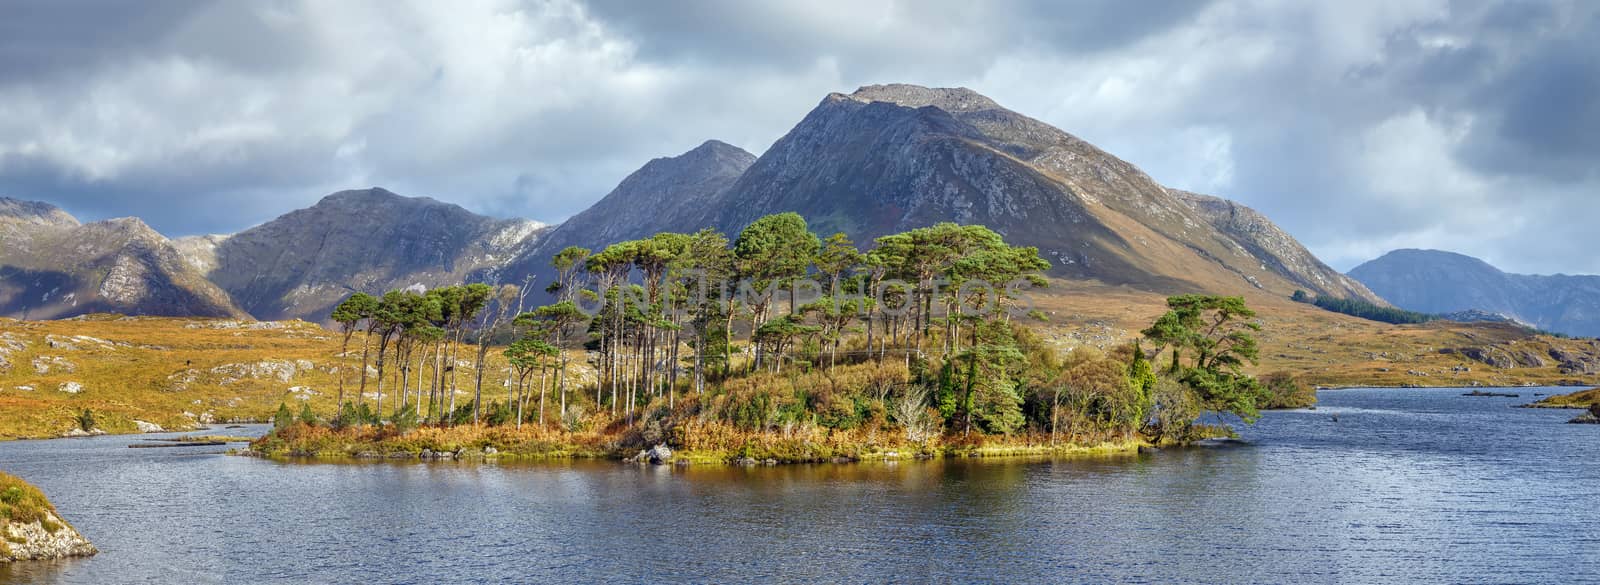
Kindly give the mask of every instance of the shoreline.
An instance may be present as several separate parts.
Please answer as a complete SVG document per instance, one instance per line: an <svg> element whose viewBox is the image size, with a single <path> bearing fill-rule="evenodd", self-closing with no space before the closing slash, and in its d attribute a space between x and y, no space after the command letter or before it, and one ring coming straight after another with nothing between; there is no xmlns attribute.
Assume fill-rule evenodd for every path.
<svg viewBox="0 0 1600 585"><path fill-rule="evenodd" d="M1065 444L1054 446L1023 446L947 447L938 449L913 451L904 449L876 451L856 455L812 458L744 457L733 456L724 451L674 451L669 459L661 461L618 453L579 452L538 454L477 450L459 450L443 456L424 452L369 452L263 453L252 449L230 450L227 455L257 458L281 462L358 464L365 463L509 463L515 464L565 461L599 461L647 466L654 465L671 467L694 466L758 467L784 465L869 463L974 459L993 460L1065 459L1077 458L1128 457L1163 449L1187 447L1191 444L1168 444L1161 447L1141 439L1137 440L1091 444ZM1217 439L1225 437L1209 437L1194 442Z"/></svg>
<svg viewBox="0 0 1600 585"><path fill-rule="evenodd" d="M958 433L914 442L897 433L864 429L852 432L829 432L815 428L788 432L757 432L729 433L727 428L687 429L670 439L646 440L636 434L576 433L549 429L478 426L424 427L403 433L373 428L334 429L297 423L274 431L228 454L283 461L364 462L501 462L587 460L680 465L762 465L977 458L1045 458L1095 456L1128 456L1215 439L1238 437L1233 428L1220 425L1196 425L1185 440L1156 440L1140 435L1063 434L1052 439L1051 434L969 437Z"/></svg>

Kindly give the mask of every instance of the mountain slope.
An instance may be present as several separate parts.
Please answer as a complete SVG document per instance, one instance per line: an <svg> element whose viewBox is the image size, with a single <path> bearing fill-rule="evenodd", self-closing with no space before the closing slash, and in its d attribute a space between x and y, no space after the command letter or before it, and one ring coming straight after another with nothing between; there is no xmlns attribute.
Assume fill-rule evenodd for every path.
<svg viewBox="0 0 1600 585"><path fill-rule="evenodd" d="M45 319L60 318L96 312L114 312L133 315L237 317L244 315L232 303L229 296L187 263L170 241L134 217L82 224L60 209L47 204L0 198L0 315Z"/></svg>
<svg viewBox="0 0 1600 585"><path fill-rule="evenodd" d="M806 216L818 233L844 231L863 247L879 236L944 221L987 225L1017 243L1039 247L1058 276L1171 292L1199 290L1234 293L1255 288L1286 295L1299 287L1319 293L1379 300L1369 292L1342 281L1295 244L1269 261L1248 253L1251 247L1218 229L1206 214L1178 198L1134 166L1056 128L1008 110L971 90L890 85L865 87L851 94L830 94L793 129L770 148L730 188L710 198L698 222L734 234L761 215L791 210Z"/></svg>
<svg viewBox="0 0 1600 585"><path fill-rule="evenodd" d="M1409 310L1433 313L1447 313L1474 309L1503 314L1542 329L1581 336L1600 336L1600 276L1528 275L1506 273L1476 258L1444 251L1405 249L1396 250L1356 267L1349 274L1397 306Z"/></svg>
<svg viewBox="0 0 1600 585"><path fill-rule="evenodd" d="M472 274L499 266L535 242L546 226L527 220L500 220L474 214L460 207L425 198L406 198L379 188L338 192L328 196L309 208L293 211L269 222L225 238L185 241L191 261L199 265L213 264L209 277L233 296L239 306L259 319L299 318L324 321L331 307L354 291L374 292L417 285L428 287L459 283Z"/></svg>
<svg viewBox="0 0 1600 585"><path fill-rule="evenodd" d="M1214 227L1238 243L1236 254L1255 258L1290 280L1309 289L1329 292L1338 297L1373 300L1376 295L1360 282L1333 269L1321 261L1290 235L1254 209L1222 198L1173 189L1167 190L1195 210Z"/></svg>
<svg viewBox="0 0 1600 585"><path fill-rule="evenodd" d="M596 249L615 242L646 237L659 232L690 232L709 226L705 213L717 195L730 187L757 158L753 155L737 147L715 140L711 140L681 155L654 159L622 180L618 186L592 206L549 230L529 252L510 263L501 272L507 275L544 274L551 256L570 245Z"/></svg>

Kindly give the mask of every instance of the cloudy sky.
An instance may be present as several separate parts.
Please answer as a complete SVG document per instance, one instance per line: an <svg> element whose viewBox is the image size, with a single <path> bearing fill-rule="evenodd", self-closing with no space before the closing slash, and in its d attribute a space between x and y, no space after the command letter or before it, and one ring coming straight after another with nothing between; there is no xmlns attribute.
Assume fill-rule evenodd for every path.
<svg viewBox="0 0 1600 585"><path fill-rule="evenodd" d="M1460 250L1514 271L1600 273L1600 254L1592 253L1600 209L1600 2L1285 1L881 2L803 0L791 2L216 2L23 0L0 3L0 195L53 202L86 219L138 214L169 236L237 231L341 189L375 185L461 204L482 213L557 221L591 204L641 163L717 138L760 154L829 92L888 82L971 87L1006 106L1070 131L1132 162L1168 185L1235 198L1263 211L1341 270L1399 246Z"/></svg>

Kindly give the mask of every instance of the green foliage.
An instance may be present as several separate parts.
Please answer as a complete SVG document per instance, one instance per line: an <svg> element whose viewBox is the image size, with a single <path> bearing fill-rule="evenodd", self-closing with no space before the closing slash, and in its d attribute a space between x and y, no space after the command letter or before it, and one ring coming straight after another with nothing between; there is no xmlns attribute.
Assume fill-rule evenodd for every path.
<svg viewBox="0 0 1600 585"><path fill-rule="evenodd" d="M1266 401L1266 391L1256 380L1241 371L1246 363L1255 363L1260 351L1252 333L1261 329L1258 323L1244 320L1254 318L1255 312L1246 306L1242 297L1199 295L1183 295L1168 298L1169 311L1157 319L1143 334L1158 345L1158 349L1171 347L1172 358L1169 374L1190 387L1207 409L1222 413L1231 413L1250 423L1259 416L1258 405ZM1192 356L1188 365L1181 360L1184 355Z"/></svg>
<svg viewBox="0 0 1600 585"><path fill-rule="evenodd" d="M48 513L54 512L54 508L42 493L38 489L16 477L0 472L0 536L6 532L3 527L7 521L25 524L38 521L49 532L55 532L61 526L52 522L47 517Z"/></svg>
<svg viewBox="0 0 1600 585"><path fill-rule="evenodd" d="M85 432L89 432L94 430L96 425L96 421L94 413L89 409L86 408L79 411L75 416L75 421L79 429Z"/></svg>
<svg viewBox="0 0 1600 585"><path fill-rule="evenodd" d="M955 363L947 360L939 369L936 385L935 400L941 418L948 420L955 416L962 406L962 399L964 387L957 384Z"/></svg>
<svg viewBox="0 0 1600 585"><path fill-rule="evenodd" d="M273 419L273 424L275 429L282 429L287 427L295 422L294 415L286 404L281 403Z"/></svg>
<svg viewBox="0 0 1600 585"><path fill-rule="evenodd" d="M402 409L391 418L391 423L396 431L403 433L411 431L417 428L420 422L420 417L418 413L417 405L409 405Z"/></svg>
<svg viewBox="0 0 1600 585"><path fill-rule="evenodd" d="M299 421L308 425L315 425L318 423L318 419L312 410L309 403L303 403L301 411L299 415Z"/></svg>
<svg viewBox="0 0 1600 585"><path fill-rule="evenodd" d="M1314 301L1314 305L1326 310L1370 320L1393 324L1418 324L1437 320L1437 316L1390 307L1385 307L1360 299L1345 299L1319 296Z"/></svg>
<svg viewBox="0 0 1600 585"><path fill-rule="evenodd" d="M1308 303L1312 302L1312 299L1305 290L1296 289L1290 297L1291 301L1302 303Z"/></svg>
<svg viewBox="0 0 1600 585"><path fill-rule="evenodd" d="M1154 391L1158 379L1151 364L1144 354L1139 344L1135 343L1132 349L1128 372L1129 389L1133 403L1131 409L1132 420L1138 423L1142 423L1152 408Z"/></svg>
<svg viewBox="0 0 1600 585"><path fill-rule="evenodd" d="M485 423L491 426L502 426L516 423L515 412L511 404L497 401L493 401L488 407L486 416L484 418Z"/></svg>
<svg viewBox="0 0 1600 585"><path fill-rule="evenodd" d="M987 433L1010 434L1020 429L1025 421L1022 413L1023 399L1016 380L1027 360L1018 345L1011 324L997 320L981 323L973 335L978 343L953 360L959 364L964 363L967 368L965 391L961 406L969 421L976 421Z"/></svg>

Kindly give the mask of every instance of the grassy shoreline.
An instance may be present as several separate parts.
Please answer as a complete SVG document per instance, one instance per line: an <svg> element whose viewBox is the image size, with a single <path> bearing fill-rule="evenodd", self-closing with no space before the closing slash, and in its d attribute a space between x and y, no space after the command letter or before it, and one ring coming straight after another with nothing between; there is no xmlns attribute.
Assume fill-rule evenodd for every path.
<svg viewBox="0 0 1600 585"><path fill-rule="evenodd" d="M295 424L264 436L234 454L289 461L357 462L362 461L449 461L510 462L572 460L633 460L646 448L640 437L623 434L575 433L528 427L522 429L470 425L450 428L426 427L404 433L370 428L338 430ZM1141 437L1075 437L1052 442L1048 436L1030 435L1008 437L951 435L918 444L883 432L822 433L813 428L791 432L737 433L716 424L707 429L691 430L674 442L682 447L673 449L671 463L702 465L756 465L968 458L1035 458L1128 456L1157 445ZM1221 427L1198 427L1195 440L1235 436L1231 430Z"/></svg>

